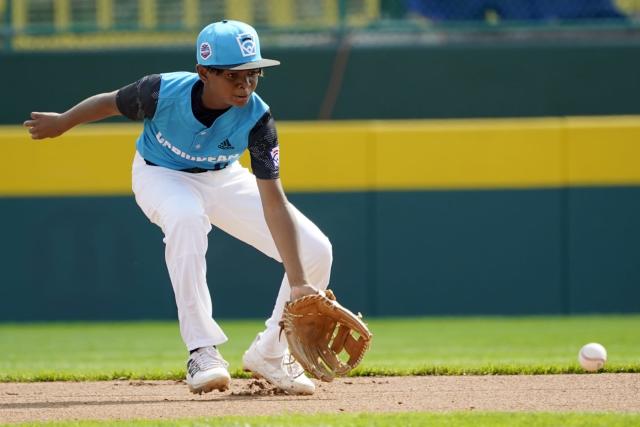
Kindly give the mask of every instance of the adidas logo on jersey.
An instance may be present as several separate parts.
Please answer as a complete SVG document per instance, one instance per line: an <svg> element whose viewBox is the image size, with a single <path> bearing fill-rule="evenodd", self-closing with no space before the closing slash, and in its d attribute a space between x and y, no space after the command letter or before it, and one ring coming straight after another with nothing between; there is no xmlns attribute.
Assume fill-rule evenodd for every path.
<svg viewBox="0 0 640 427"><path fill-rule="evenodd" d="M225 139L223 142L218 145L218 148L223 149L233 149L236 148L232 145L231 144L228 139Z"/></svg>

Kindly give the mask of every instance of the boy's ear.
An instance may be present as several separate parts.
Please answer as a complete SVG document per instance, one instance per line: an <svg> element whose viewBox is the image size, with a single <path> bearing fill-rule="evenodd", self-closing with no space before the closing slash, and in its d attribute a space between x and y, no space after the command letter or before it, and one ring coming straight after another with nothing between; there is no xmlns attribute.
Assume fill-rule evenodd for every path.
<svg viewBox="0 0 640 427"><path fill-rule="evenodd" d="M207 74L208 70L203 66L199 64L196 64L196 71L198 74L200 78L203 82L206 81L207 77Z"/></svg>

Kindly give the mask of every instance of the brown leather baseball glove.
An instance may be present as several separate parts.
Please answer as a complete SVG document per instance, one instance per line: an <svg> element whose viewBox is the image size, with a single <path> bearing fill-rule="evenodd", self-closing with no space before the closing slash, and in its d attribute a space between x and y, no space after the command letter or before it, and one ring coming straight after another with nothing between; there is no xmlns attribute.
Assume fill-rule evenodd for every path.
<svg viewBox="0 0 640 427"><path fill-rule="evenodd" d="M327 290L315 295L308 295L287 303L284 309L283 318L280 323L281 331L285 332L290 352L306 371L318 379L328 382L332 381L335 376L344 375L357 366L361 361L369 346L372 335L359 317L338 303L332 291ZM344 363L340 357L344 350L343 359L349 359Z"/></svg>

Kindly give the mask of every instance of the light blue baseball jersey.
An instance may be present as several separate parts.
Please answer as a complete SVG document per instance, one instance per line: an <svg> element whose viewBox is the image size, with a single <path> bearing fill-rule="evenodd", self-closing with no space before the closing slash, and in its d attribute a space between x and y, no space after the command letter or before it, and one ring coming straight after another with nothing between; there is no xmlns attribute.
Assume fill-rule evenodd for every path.
<svg viewBox="0 0 640 427"><path fill-rule="evenodd" d="M156 111L152 118L145 118L143 131L136 143L136 148L143 158L157 165L176 170L192 168L213 169L220 169L237 160L247 147L249 134L260 118L268 111L269 107L256 93L252 93L250 100L244 107L232 107L216 119L209 129L194 117L191 104L191 91L194 84L199 78L196 73L182 72L162 73Z"/></svg>

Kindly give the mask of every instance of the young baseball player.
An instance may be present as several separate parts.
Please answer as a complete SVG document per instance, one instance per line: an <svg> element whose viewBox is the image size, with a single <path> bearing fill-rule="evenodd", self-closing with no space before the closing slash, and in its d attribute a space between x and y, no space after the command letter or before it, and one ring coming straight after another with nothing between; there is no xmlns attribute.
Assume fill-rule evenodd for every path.
<svg viewBox="0 0 640 427"><path fill-rule="evenodd" d="M332 260L332 250L329 240L315 225L286 200L279 178L279 149L275 123L268 106L254 91L264 68L280 65L278 61L261 58L259 37L254 28L242 22L225 20L206 26L198 36L196 73L182 72L149 75L116 91L98 94L82 101L64 113L31 112L31 119L24 122L33 139L53 138L80 124L118 115L144 121L143 131L137 140L132 170L132 187L137 203L148 218L162 229L166 246L165 257L177 305L181 335L190 353L187 363L186 382L193 393L227 390L230 380L228 365L216 347L228 340L212 316L212 303L206 280L207 235L214 225L284 264L285 272L271 317L266 322L266 329L258 335L243 356L243 367L291 394L313 394L315 387L297 362L291 360L285 338L279 339L279 324L285 302L316 293L328 285ZM252 173L238 163L238 158L247 148L250 152Z"/></svg>

